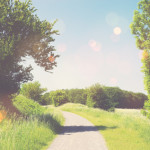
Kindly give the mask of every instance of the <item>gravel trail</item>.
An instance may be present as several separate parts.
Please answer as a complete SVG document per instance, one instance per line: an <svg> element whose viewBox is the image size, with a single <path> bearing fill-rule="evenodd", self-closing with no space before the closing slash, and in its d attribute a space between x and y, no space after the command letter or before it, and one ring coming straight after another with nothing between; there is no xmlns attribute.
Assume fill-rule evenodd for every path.
<svg viewBox="0 0 150 150"><path fill-rule="evenodd" d="M63 112L63 114L65 118L65 125L64 125L62 133L59 134L47 150L108 150L106 146L106 144L102 136L94 125L90 122L84 118L72 113L68 112Z"/></svg>

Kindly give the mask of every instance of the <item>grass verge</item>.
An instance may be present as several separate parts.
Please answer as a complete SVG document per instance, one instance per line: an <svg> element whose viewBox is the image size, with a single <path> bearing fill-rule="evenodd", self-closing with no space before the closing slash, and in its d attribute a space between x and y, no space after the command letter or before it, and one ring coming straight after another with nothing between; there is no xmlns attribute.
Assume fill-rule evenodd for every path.
<svg viewBox="0 0 150 150"><path fill-rule="evenodd" d="M132 115L134 114L131 110L131 116L130 113L125 114L125 111L122 115L122 112L120 111L114 113L105 111L98 109L90 108L86 106L79 104L66 104L62 106L61 105L60 109L71 112L75 113L84 117L93 123L98 129L103 136L106 141L108 149L111 150L149 150L150 148L150 121L144 117L142 117L139 115Z"/></svg>
<svg viewBox="0 0 150 150"><path fill-rule="evenodd" d="M63 126L64 119L60 111L60 110L57 109L51 106L44 109L45 111L41 114L35 115L31 115L25 118L23 117L16 118L16 115L10 117L12 118L7 118L7 117L0 122L0 150L46 150L51 142L55 138L61 127L62 124Z"/></svg>

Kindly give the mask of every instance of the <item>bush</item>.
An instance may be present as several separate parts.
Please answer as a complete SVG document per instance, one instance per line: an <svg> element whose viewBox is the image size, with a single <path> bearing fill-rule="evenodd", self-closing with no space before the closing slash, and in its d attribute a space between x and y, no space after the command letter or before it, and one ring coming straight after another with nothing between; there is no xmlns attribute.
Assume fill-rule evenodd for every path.
<svg viewBox="0 0 150 150"><path fill-rule="evenodd" d="M87 102L86 104L91 107L99 108L107 110L113 107L114 107L114 105L111 101L103 88L100 84L96 84L87 89L88 93L87 94Z"/></svg>
<svg viewBox="0 0 150 150"><path fill-rule="evenodd" d="M41 96L41 100L40 103L42 105L51 105L52 103L52 101L50 97L50 93L46 92L48 93L46 93Z"/></svg>
<svg viewBox="0 0 150 150"><path fill-rule="evenodd" d="M69 90L65 90L66 93L68 98L69 102L73 103L77 103L86 104L87 94L86 90L84 89L71 89Z"/></svg>
<svg viewBox="0 0 150 150"><path fill-rule="evenodd" d="M66 92L63 90L58 90L50 92L50 99L52 100L52 104L55 106L59 106L68 102L68 100Z"/></svg>
<svg viewBox="0 0 150 150"><path fill-rule="evenodd" d="M38 103L33 101L34 100L29 99L22 95L17 95L16 97L15 95L13 99L12 97L13 104L22 114L26 116L33 115L39 115L43 113L45 109L44 107L43 107L39 104Z"/></svg>
<svg viewBox="0 0 150 150"><path fill-rule="evenodd" d="M141 111L144 116L148 116L146 117L150 119L150 100L147 100L144 104L143 110Z"/></svg>
<svg viewBox="0 0 150 150"><path fill-rule="evenodd" d="M45 88L41 88L41 86L39 82L37 81L35 82L32 83L32 82L24 84L23 84L21 89L20 90L20 94L21 94L30 99L34 99L32 100L36 101L41 104L42 102L42 94L48 90Z"/></svg>

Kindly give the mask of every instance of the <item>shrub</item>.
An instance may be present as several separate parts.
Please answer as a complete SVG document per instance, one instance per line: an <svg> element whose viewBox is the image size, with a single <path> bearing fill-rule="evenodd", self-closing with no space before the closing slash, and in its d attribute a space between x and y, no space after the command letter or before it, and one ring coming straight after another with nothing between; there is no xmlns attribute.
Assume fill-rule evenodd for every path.
<svg viewBox="0 0 150 150"><path fill-rule="evenodd" d="M52 104L52 101L50 97L50 93L46 93L42 95L41 98L40 104L44 105L48 105Z"/></svg>
<svg viewBox="0 0 150 150"><path fill-rule="evenodd" d="M68 99L65 91L63 90L58 90L50 92L50 99L51 99L54 106L59 106L68 102Z"/></svg>
<svg viewBox="0 0 150 150"><path fill-rule="evenodd" d="M147 100L144 104L143 110L141 111L144 116L148 116L146 117L150 119L150 100Z"/></svg>
<svg viewBox="0 0 150 150"><path fill-rule="evenodd" d="M99 108L107 110L111 108L112 107L114 107L114 105L111 101L103 88L100 84L96 84L87 89L87 103L85 103L89 106L96 107L94 108Z"/></svg>
<svg viewBox="0 0 150 150"><path fill-rule="evenodd" d="M27 116L31 115L35 115L42 114L44 112L45 108L41 106L41 105L34 101L25 97L26 96L21 95L17 95L16 97L15 95L13 99L12 97L13 104L22 114Z"/></svg>
<svg viewBox="0 0 150 150"><path fill-rule="evenodd" d="M24 84L23 84L21 89L20 90L20 94L21 94L30 99L32 99L38 102L38 103L42 103L42 99L41 98L43 93L47 91L47 89L45 88L41 88L41 86L39 82L37 81L35 82L32 83L32 82Z"/></svg>
<svg viewBox="0 0 150 150"><path fill-rule="evenodd" d="M86 90L84 89L71 89L69 90L65 90L66 93L68 97L69 102L73 103L77 103L86 104L87 94Z"/></svg>

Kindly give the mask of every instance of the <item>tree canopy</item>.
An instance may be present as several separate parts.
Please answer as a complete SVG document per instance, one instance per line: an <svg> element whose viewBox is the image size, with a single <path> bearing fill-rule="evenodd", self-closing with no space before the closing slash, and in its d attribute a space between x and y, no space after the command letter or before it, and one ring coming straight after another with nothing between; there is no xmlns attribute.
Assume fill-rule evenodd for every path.
<svg viewBox="0 0 150 150"><path fill-rule="evenodd" d="M50 23L46 20L42 21L39 18L35 13L36 9L32 5L31 0L27 0L26 2L21 2L18 0L1 0L0 3L0 91L16 92L20 86L20 84L33 79L31 72L32 68L32 65L25 67L22 62L25 61L26 56L29 56L33 58L36 64L45 69L43 70L50 72L57 64L55 59L59 56L54 54L55 48L51 44L54 40L53 35L58 34L57 30L52 30L55 23Z"/></svg>
<svg viewBox="0 0 150 150"><path fill-rule="evenodd" d="M43 93L47 91L47 89L45 88L41 88L41 84L37 81L33 82L31 82L29 83L23 84L20 90L20 94L21 94L30 99L34 99L32 100L39 102L37 103L42 103L42 100L41 100Z"/></svg>
<svg viewBox="0 0 150 150"><path fill-rule="evenodd" d="M144 50L150 50L150 0L141 0L138 4L138 10L135 10L134 13L133 21L130 26L132 34L134 34L136 39L136 44L139 49Z"/></svg>
<svg viewBox="0 0 150 150"><path fill-rule="evenodd" d="M136 40L136 44L139 49L142 50L143 50L142 57L142 61L143 65L142 68L142 72L144 72L144 81L145 89L147 90L149 102L150 100L150 0L141 0L138 4L138 10L135 10L134 13L133 21L130 26L132 34L135 35ZM150 103L146 103L146 105L149 104L150 104ZM150 115L150 111L149 109L149 113ZM144 107L147 108L149 107Z"/></svg>

